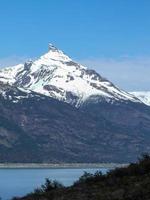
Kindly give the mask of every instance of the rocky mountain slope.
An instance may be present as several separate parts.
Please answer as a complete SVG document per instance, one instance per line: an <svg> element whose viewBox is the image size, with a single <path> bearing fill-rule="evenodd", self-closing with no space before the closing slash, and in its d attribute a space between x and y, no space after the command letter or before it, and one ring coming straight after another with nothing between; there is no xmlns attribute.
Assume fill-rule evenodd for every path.
<svg viewBox="0 0 150 200"><path fill-rule="evenodd" d="M121 90L109 81L102 77L94 71L80 65L73 61L61 51L50 45L49 52L37 60L28 62L13 67L5 68L0 71L0 162L52 162L50 163L75 162L85 163L94 162L126 162L135 160L141 153L150 151L150 107L146 105L136 97L126 92Z"/></svg>

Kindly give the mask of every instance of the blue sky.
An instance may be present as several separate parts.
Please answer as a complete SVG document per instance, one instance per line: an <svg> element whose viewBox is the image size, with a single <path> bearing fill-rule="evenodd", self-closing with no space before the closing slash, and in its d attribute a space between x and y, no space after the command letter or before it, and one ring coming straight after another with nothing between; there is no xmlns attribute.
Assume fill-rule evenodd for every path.
<svg viewBox="0 0 150 200"><path fill-rule="evenodd" d="M150 90L150 81L149 77L150 73L150 4L150 0L78 0L74 1L66 0L0 0L0 66L17 63L23 61L28 58L35 58L47 51L49 41L60 48L73 58L90 67L96 69L99 73L108 78L122 88L129 90Z"/></svg>

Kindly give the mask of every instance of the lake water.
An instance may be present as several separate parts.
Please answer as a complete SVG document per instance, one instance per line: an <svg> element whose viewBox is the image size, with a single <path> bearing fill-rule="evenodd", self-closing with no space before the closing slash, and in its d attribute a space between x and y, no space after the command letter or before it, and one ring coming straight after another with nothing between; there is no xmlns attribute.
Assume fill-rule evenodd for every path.
<svg viewBox="0 0 150 200"><path fill-rule="evenodd" d="M36 188L40 186L45 182L45 178L48 178L52 180L56 180L60 182L66 186L70 185L75 181L82 175L83 175L84 171L92 173L97 172L95 171L100 170L103 172L101 173L106 173L107 169L102 168L102 169L97 169L93 168L95 169L0 169L0 197L4 200L10 199L15 196L21 196L33 191Z"/></svg>

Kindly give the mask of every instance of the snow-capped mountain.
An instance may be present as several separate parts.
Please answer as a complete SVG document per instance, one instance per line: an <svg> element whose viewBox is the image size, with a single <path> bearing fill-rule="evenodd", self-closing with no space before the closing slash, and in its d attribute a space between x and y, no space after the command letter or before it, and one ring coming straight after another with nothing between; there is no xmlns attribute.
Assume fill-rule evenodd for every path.
<svg viewBox="0 0 150 200"><path fill-rule="evenodd" d="M132 92L130 93L140 99L143 103L149 106L150 106L150 91L140 91L136 92Z"/></svg>
<svg viewBox="0 0 150 200"><path fill-rule="evenodd" d="M118 88L109 81L101 76L93 70L88 69L85 67L75 62L60 50L50 44L49 47L49 51L38 59L34 61L29 61L24 64L20 64L16 66L4 68L5 69L0 70L0 80L1 82L16 86L19 88L36 92L74 105L78 107L86 100L90 97L97 96L101 97L107 101L119 101L117 100L127 101L140 102L137 98L130 94Z"/></svg>
<svg viewBox="0 0 150 200"><path fill-rule="evenodd" d="M50 44L48 52L35 61L31 61L12 67L8 67L0 70L0 158L1 162L34 163L65 163L108 162L130 162L136 159L141 153L150 151L150 137L149 133L150 127L150 107L146 105L135 96L120 89L94 71L87 68L75 62L61 51Z"/></svg>

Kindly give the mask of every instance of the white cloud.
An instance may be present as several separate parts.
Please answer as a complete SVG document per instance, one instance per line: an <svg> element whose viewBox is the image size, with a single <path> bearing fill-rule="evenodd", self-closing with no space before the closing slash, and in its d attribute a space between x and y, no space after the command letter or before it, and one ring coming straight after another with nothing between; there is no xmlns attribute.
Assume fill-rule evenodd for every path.
<svg viewBox="0 0 150 200"><path fill-rule="evenodd" d="M8 66L12 66L18 64L23 63L27 60L30 59L26 56L21 56L21 57L13 55L13 56L6 57L2 58L0 58L0 68L7 67Z"/></svg>
<svg viewBox="0 0 150 200"><path fill-rule="evenodd" d="M118 85L120 87L128 91L139 90L150 90L150 57L131 57L125 56L117 59L113 58L96 58L81 60L79 62L89 67L94 69L98 72L103 76L110 80L114 83Z"/></svg>

